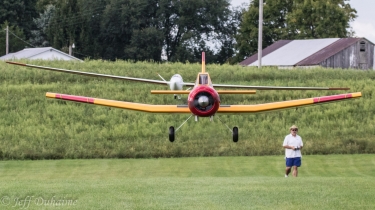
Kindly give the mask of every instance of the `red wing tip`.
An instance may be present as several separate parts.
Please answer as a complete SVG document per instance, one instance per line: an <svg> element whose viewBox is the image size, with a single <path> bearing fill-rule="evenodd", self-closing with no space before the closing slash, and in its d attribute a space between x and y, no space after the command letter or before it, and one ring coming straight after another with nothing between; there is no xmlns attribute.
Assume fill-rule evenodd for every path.
<svg viewBox="0 0 375 210"><path fill-rule="evenodd" d="M313 98L314 103L318 103L334 101L339 100L354 98L357 98L362 96L361 92L356 92L358 93L338 94L340 95L325 96Z"/></svg>

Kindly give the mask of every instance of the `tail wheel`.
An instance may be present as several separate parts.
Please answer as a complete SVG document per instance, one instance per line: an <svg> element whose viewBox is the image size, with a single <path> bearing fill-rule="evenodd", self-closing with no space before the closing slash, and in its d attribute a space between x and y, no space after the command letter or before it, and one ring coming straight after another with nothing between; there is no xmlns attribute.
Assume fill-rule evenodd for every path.
<svg viewBox="0 0 375 210"><path fill-rule="evenodd" d="M233 142L238 142L238 127L233 127Z"/></svg>
<svg viewBox="0 0 375 210"><path fill-rule="evenodd" d="M169 129L169 140L170 142L174 142L175 138L175 131L173 126L170 126Z"/></svg>

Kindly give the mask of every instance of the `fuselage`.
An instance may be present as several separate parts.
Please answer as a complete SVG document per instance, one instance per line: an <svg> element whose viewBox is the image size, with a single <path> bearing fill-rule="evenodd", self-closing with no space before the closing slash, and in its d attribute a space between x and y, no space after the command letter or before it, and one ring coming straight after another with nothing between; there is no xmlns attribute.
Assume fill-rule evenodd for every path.
<svg viewBox="0 0 375 210"><path fill-rule="evenodd" d="M196 82L194 88L190 92L188 96L188 106L191 112L195 115L201 117L208 117L212 116L216 113L220 106L220 99L219 95L215 89L213 88L211 80L208 73L199 73L197 77Z"/></svg>
<svg viewBox="0 0 375 210"><path fill-rule="evenodd" d="M169 84L171 90L182 90L183 88L183 80L181 75L179 74L174 74L171 78Z"/></svg>

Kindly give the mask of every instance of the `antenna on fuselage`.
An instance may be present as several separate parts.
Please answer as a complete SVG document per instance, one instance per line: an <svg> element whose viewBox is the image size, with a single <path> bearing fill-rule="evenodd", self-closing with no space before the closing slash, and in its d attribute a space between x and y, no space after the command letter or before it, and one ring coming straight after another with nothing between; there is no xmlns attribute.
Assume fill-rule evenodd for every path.
<svg viewBox="0 0 375 210"><path fill-rule="evenodd" d="M202 52L202 73L205 73L205 52Z"/></svg>

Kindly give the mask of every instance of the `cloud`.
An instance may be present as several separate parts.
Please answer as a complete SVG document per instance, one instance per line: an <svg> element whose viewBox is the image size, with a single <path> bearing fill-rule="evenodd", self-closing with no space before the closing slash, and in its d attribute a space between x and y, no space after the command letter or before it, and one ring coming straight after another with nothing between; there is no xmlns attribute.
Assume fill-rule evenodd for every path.
<svg viewBox="0 0 375 210"><path fill-rule="evenodd" d="M364 37L371 41L371 42L375 43L375 26L373 23L367 22L356 21L351 24L351 25L354 31L355 31L355 35L358 37Z"/></svg>

